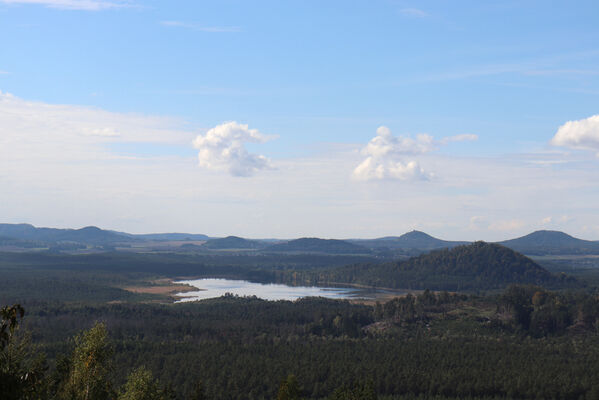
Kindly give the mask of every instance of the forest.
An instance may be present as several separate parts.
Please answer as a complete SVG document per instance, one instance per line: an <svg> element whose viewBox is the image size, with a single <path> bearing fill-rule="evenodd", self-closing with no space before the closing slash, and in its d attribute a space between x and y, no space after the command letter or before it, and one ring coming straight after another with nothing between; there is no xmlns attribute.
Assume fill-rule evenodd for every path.
<svg viewBox="0 0 599 400"><path fill-rule="evenodd" d="M88 305L64 304L31 306L23 312L20 306L5 307L2 312L2 392L10 394L15 386L22 391L9 398L44 398L48 399L83 398L231 399L304 398L454 398L595 398L599 394L597 360L599 356L599 297L583 292L555 292L532 286L511 286L499 295L483 296L428 291L369 306L342 301L308 298L294 302L270 302L254 298L227 296L194 304L149 304L129 303ZM97 386L95 397L86 397L76 391L89 384ZM286 390L288 378L293 384L292 397L280 397ZM94 365L91 372L81 359L90 360L93 354ZM154 393L146 397L130 394L135 390Z"/></svg>
<svg viewBox="0 0 599 400"><path fill-rule="evenodd" d="M529 258L496 245L478 244L437 251L396 263L357 256L306 255L207 255L106 253L89 255L11 253L0 256L0 305L2 313L0 391L6 399L376 399L596 399L599 394L599 300L594 266L575 270L574 277L559 272L567 269L563 262L549 263L551 272ZM390 265L418 289L404 296L372 302L306 298L295 301L271 301L231 295L192 303L175 303L169 294L131 292L130 286L155 285L158 279L197 276L233 277L264 282L291 280L301 284L305 277L317 273L330 279L333 275L368 268L380 274L378 285L395 281L381 272ZM468 283L463 291L447 290L433 284L449 277ZM408 272L420 269L430 273L410 282ZM362 274L353 282L360 282L369 274Z"/></svg>

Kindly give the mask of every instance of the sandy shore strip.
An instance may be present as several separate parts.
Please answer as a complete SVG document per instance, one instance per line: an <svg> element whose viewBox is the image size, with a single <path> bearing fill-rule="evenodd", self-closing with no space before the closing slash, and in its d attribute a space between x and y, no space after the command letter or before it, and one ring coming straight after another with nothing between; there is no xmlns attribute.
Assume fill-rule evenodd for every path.
<svg viewBox="0 0 599 400"><path fill-rule="evenodd" d="M185 284L179 283L174 283L174 281L170 279L159 279L151 282L147 285L133 286L124 287L123 289L134 293L160 294L163 295L173 295L178 293L194 291L198 291L199 289L193 286Z"/></svg>

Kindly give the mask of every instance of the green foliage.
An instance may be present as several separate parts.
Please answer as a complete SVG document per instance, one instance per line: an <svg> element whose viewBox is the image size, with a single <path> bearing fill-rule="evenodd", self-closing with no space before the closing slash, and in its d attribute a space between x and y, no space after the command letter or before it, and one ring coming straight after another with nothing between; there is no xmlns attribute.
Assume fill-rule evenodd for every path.
<svg viewBox="0 0 599 400"><path fill-rule="evenodd" d="M279 390L277 396L277 400L299 400L300 396L300 390L299 385L296 378L294 374L289 374L285 380L283 380L279 386Z"/></svg>
<svg viewBox="0 0 599 400"><path fill-rule="evenodd" d="M24 315L24 309L17 304L12 306L3 307L0 311L1 322L0 327L0 392L3 400L25 400L38 398L44 391L43 377L47 368L44 357L34 357L31 351L28 338L18 337L17 333L19 321Z"/></svg>
<svg viewBox="0 0 599 400"><path fill-rule="evenodd" d="M109 379L109 374L112 368L111 359L113 352L112 348L108 340L108 335L104 324L98 323L88 331L84 332L75 338L76 347L73 352L69 375L61 392L63 398L71 400L100 400L109 399L113 393Z"/></svg>
<svg viewBox="0 0 599 400"><path fill-rule="evenodd" d="M24 310L21 305L17 304L11 306L7 306L3 307L0 311L0 317L2 321L0 325L0 351L4 350L5 348L10 342L18 325L20 319L22 319L24 315Z"/></svg>
<svg viewBox="0 0 599 400"><path fill-rule="evenodd" d="M139 367L130 374L127 381L118 397L118 400L162 400L166 398L158 383L153 377L151 372L144 367Z"/></svg>
<svg viewBox="0 0 599 400"><path fill-rule="evenodd" d="M205 391L204 384L200 381L198 381L195 385L193 391L189 400L206 400L208 399L205 393Z"/></svg>
<svg viewBox="0 0 599 400"><path fill-rule="evenodd" d="M592 326L599 316L596 297L590 294L547 292L535 286L508 289L500 298L484 298L426 291L418 295L395 299L374 308L321 299L307 299L296 302L268 302L256 299L230 297L192 304L165 306L121 304L117 305L62 307L28 310L28 319L33 319L34 337L49 339L44 346L51 354L63 352L67 333L60 328L76 322L85 327L95 320L105 320L109 330L100 324L77 336L71 356L57 359L54 371L30 395L23 391L7 399L40 399L46 397L60 399L113 399L118 391L120 399L174 399L176 394L185 399L223 398L242 399L278 398L350 399L393 399L591 398L596 391L597 361L599 354L599 338ZM545 314L546 310L566 311L574 318L570 327L535 340L535 313ZM521 301L530 307L529 330L511 331L510 324L518 325L507 305ZM505 326L492 324L494 307L499 315L512 315ZM383 332L373 328L380 322L389 323L395 328ZM355 321L359 335L351 336L354 328L343 321ZM120 379L126 370L135 370L126 381ZM162 388L153 374L173 389ZM296 375L278 381L292 370Z"/></svg>
<svg viewBox="0 0 599 400"><path fill-rule="evenodd" d="M579 331L595 332L599 331L599 297L583 293L569 293L549 292L542 288L534 286L510 286L500 298L498 309L499 313L511 315L513 324L517 327L537 337L559 334L563 334L569 330L574 332Z"/></svg>
<svg viewBox="0 0 599 400"><path fill-rule="evenodd" d="M366 383L359 383L352 386L354 387L341 387L336 389L331 396L329 396L328 400L377 400L377 395L371 380Z"/></svg>

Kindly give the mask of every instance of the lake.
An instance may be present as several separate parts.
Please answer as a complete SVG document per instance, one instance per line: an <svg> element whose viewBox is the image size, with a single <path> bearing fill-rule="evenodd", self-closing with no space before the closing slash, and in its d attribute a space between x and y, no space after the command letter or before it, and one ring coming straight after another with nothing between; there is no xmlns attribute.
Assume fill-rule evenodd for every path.
<svg viewBox="0 0 599 400"><path fill-rule="evenodd" d="M394 291L341 287L322 287L290 286L282 284L266 284L251 282L243 280L218 279L213 278L178 281L174 283L187 284L199 289L198 291L192 291L175 294L182 299L177 302L185 302L201 300L223 296L227 293L240 296L255 296L267 300L294 300L305 297L323 297L333 299L374 299L391 294L401 295L406 293L398 291Z"/></svg>

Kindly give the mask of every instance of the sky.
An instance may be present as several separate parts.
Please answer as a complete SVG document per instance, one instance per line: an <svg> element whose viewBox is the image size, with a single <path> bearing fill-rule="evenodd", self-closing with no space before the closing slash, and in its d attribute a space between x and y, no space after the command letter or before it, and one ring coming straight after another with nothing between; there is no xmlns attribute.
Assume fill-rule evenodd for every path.
<svg viewBox="0 0 599 400"><path fill-rule="evenodd" d="M596 1L309 1L0 0L0 222L76 228L91 225L134 233L183 232L263 238L329 237L340 238L370 238L402 234L415 228L448 240L503 240L541 229L561 230L581 238L599 240L599 5Z"/></svg>

